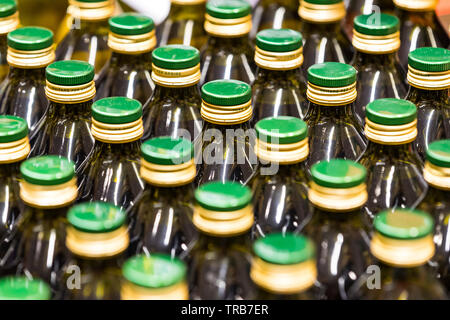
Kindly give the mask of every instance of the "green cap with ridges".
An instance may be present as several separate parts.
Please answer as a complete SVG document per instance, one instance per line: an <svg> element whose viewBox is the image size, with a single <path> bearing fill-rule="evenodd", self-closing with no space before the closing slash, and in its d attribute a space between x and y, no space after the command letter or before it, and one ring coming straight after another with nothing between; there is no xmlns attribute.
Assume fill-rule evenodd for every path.
<svg viewBox="0 0 450 320"><path fill-rule="evenodd" d="M250 101L252 97L252 91L250 86L246 83L241 81L235 80L216 80L205 83L202 87L201 91L202 95L202 99L207 103L214 105L223 106L235 106L239 105L244 104Z"/></svg>
<svg viewBox="0 0 450 320"><path fill-rule="evenodd" d="M141 147L141 153L144 160L150 163L161 165L174 165L186 163L192 160L194 153L194 147L191 142L183 138L175 138L168 136L163 136L161 137L155 137L144 142Z"/></svg>
<svg viewBox="0 0 450 320"><path fill-rule="evenodd" d="M450 168L450 139L446 139L444 140L440 140L432 142L428 147L426 151L426 159L431 163L437 166L446 168Z"/></svg>
<svg viewBox="0 0 450 320"><path fill-rule="evenodd" d="M251 14L252 7L247 1L243 0L209 0L206 5L206 11L210 16L221 19L232 19L241 18Z"/></svg>
<svg viewBox="0 0 450 320"><path fill-rule="evenodd" d="M430 47L421 47L409 53L408 58L408 62L409 66L420 71L435 72L444 72L450 70L450 50L444 48Z"/></svg>
<svg viewBox="0 0 450 320"><path fill-rule="evenodd" d="M194 67L200 63L200 55L199 51L195 48L190 46L182 45L168 45L166 46L159 47L152 51L152 61L154 65L158 67L172 70L187 69Z"/></svg>
<svg viewBox="0 0 450 320"><path fill-rule="evenodd" d="M48 48L53 45L53 32L47 28L39 27L24 27L11 31L7 36L7 40L8 46L12 48L17 50L30 51L39 50Z"/></svg>
<svg viewBox="0 0 450 320"><path fill-rule="evenodd" d="M169 255L160 253L152 253L150 256L140 255L128 259L124 264L122 270L124 278L128 281L136 285L148 288L162 288L171 286L179 283L185 280L187 269L185 263L177 258L173 258Z"/></svg>
<svg viewBox="0 0 450 320"><path fill-rule="evenodd" d="M288 116L281 116L277 117L271 117L263 119L257 122L255 126L256 131L258 139L262 140L269 143L274 142L278 144L290 144L299 142L303 140L307 137L308 132L308 128L305 122L299 118Z"/></svg>
<svg viewBox="0 0 450 320"><path fill-rule="evenodd" d="M17 5L15 0L0 0L0 18L2 18L10 16L17 12Z"/></svg>
<svg viewBox="0 0 450 320"><path fill-rule="evenodd" d="M51 291L49 286L44 281L37 279L29 279L24 276L8 276L0 279L0 300L50 300L51 296Z"/></svg>
<svg viewBox="0 0 450 320"><path fill-rule="evenodd" d="M256 38L256 43L257 47L263 50L271 52L288 52L296 50L302 47L302 36L299 32L289 29L266 29L257 33Z"/></svg>
<svg viewBox="0 0 450 320"><path fill-rule="evenodd" d="M256 241L253 246L254 251L257 256L263 260L273 264L286 265L296 264L304 262L313 258L315 254L314 245L311 240L301 235L290 233L285 234L279 233L268 234L267 236Z"/></svg>
<svg viewBox="0 0 450 320"><path fill-rule="evenodd" d="M93 81L95 73L94 67L88 63L83 61L73 60L67 60L63 61L58 61L51 64L46 68L46 77L48 81L54 84L58 85L75 86L85 84Z"/></svg>
<svg viewBox="0 0 450 320"><path fill-rule="evenodd" d="M20 169L23 179L31 184L47 186L50 185L58 185L70 181L75 175L75 167L74 163L66 158L53 155L48 155L28 159L21 164Z"/></svg>
<svg viewBox="0 0 450 320"><path fill-rule="evenodd" d="M312 180L317 184L324 187L335 188L349 188L357 186L365 182L367 172L363 166L353 161L344 159L331 159L328 161L322 161L313 165L311 169Z"/></svg>
<svg viewBox="0 0 450 320"><path fill-rule="evenodd" d="M375 230L385 236L391 238L405 240L411 240L424 237L431 234L433 230L434 224L433 220L429 214L419 210L406 209L402 209L389 209L381 212L375 216L374 225Z"/></svg>
<svg viewBox="0 0 450 320"><path fill-rule="evenodd" d="M132 13L124 13L113 17L109 19L109 23L110 31L116 34L123 35L139 35L151 32L154 28L154 23L152 19L144 15Z"/></svg>
<svg viewBox="0 0 450 320"><path fill-rule="evenodd" d="M354 29L358 32L365 35L382 36L393 34L399 30L399 20L396 16L383 13L375 13L367 15L360 15L354 18Z"/></svg>
<svg viewBox="0 0 450 320"><path fill-rule="evenodd" d="M72 207L67 214L67 218L70 224L75 228L84 232L91 233L100 233L109 232L117 229L124 224L126 217L126 213L118 207L108 203L99 201L97 202L90 202L82 203Z"/></svg>
<svg viewBox="0 0 450 320"><path fill-rule="evenodd" d="M342 87L350 85L356 82L356 69L350 65L342 63L334 62L324 62L326 63L315 64L308 68L308 81L313 84L318 86L329 87Z"/></svg>
<svg viewBox="0 0 450 320"><path fill-rule="evenodd" d="M381 98L383 99L378 99L371 102L366 106L366 115L369 120L375 123L383 125L401 125L410 123L414 121L417 117L417 109L415 104L409 101L400 99L392 98Z"/></svg>
<svg viewBox="0 0 450 320"><path fill-rule="evenodd" d="M6 143L10 142L17 141L26 137L28 133L28 127L27 122L23 119L19 117L15 116L2 115L0 118L0 143Z"/></svg>
<svg viewBox="0 0 450 320"><path fill-rule="evenodd" d="M235 182L224 182L216 181L207 183L199 187L195 192L195 198L198 204L202 207L209 210L226 212L227 211L235 211L246 207L251 202L252 196L251 191L248 187Z"/></svg>
<svg viewBox="0 0 450 320"><path fill-rule="evenodd" d="M92 108L92 117L97 121L102 123L113 124L121 124L130 123L139 120L142 116L142 104L137 100L124 97L107 97L99 100L93 103Z"/></svg>

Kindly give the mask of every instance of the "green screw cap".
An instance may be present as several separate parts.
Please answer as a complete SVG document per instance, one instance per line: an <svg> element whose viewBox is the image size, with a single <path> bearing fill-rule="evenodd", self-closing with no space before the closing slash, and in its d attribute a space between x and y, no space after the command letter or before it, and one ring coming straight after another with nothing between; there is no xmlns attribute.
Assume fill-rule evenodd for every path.
<svg viewBox="0 0 450 320"><path fill-rule="evenodd" d="M44 281L36 279L28 279L23 276L9 276L0 279L0 300L50 300L51 296L50 288Z"/></svg>
<svg viewBox="0 0 450 320"><path fill-rule="evenodd" d="M408 58L408 63L411 67L420 71L437 72L442 72L450 70L450 50L443 48L427 47L423 47L415 50L409 53Z"/></svg>
<svg viewBox="0 0 450 320"><path fill-rule="evenodd" d="M205 83L202 87L201 91L202 95L202 99L207 103L214 105L225 106L233 106L240 105L246 103L250 101L252 97L252 93L251 88L248 84L241 81L235 80L216 80Z"/></svg>
<svg viewBox="0 0 450 320"><path fill-rule="evenodd" d="M401 125L413 122L417 117L417 109L415 104L409 101L400 99L392 98L384 98L375 100L369 103L366 108L366 115L369 120L375 123L383 125Z"/></svg>
<svg viewBox="0 0 450 320"><path fill-rule="evenodd" d="M375 217L374 224L375 230L387 237L397 239L410 240L424 237L432 233L434 226L434 222L430 215L420 210L404 209L391 209L381 212Z"/></svg>
<svg viewBox="0 0 450 320"><path fill-rule="evenodd" d="M426 151L426 159L431 163L437 166L441 167L450 168L450 138L445 140L441 140L432 142L428 147Z"/></svg>
<svg viewBox="0 0 450 320"><path fill-rule="evenodd" d="M17 5L15 0L0 0L0 17L2 18L10 16L17 12Z"/></svg>
<svg viewBox="0 0 450 320"><path fill-rule="evenodd" d="M155 49L152 53L152 62L158 67L173 70L184 69L188 69L194 67L200 63L200 55L199 51L195 48L190 46L182 45L167 45Z"/></svg>
<svg viewBox="0 0 450 320"><path fill-rule="evenodd" d="M248 187L235 182L226 182L224 183L216 181L207 183L199 187L195 192L195 198L198 204L204 208L215 211L233 211L241 209L247 206L251 202L252 196L251 191Z"/></svg>
<svg viewBox="0 0 450 320"><path fill-rule="evenodd" d="M283 265L296 264L312 259L315 254L314 245L311 240L301 235L296 235L292 233L288 233L284 235L280 233L274 233L269 235L256 241L253 246L255 254L260 258L270 263Z"/></svg>
<svg viewBox="0 0 450 320"><path fill-rule="evenodd" d="M92 115L94 119L102 123L113 124L121 124L130 123L139 120L142 116L142 104L137 100L124 97L107 97L99 100L93 103L92 108Z"/></svg>
<svg viewBox="0 0 450 320"><path fill-rule="evenodd" d="M256 38L256 43L257 47L263 50L271 52L287 52L296 50L302 47L302 36L299 32L289 29L267 29L261 31L257 33Z"/></svg>
<svg viewBox="0 0 450 320"><path fill-rule="evenodd" d="M151 32L154 28L154 23L152 19L144 15L137 14L133 13L125 13L113 17L109 19L109 23L110 31L116 34L123 35L139 35Z"/></svg>
<svg viewBox="0 0 450 320"><path fill-rule="evenodd" d="M350 160L340 159L332 159L328 161L322 161L313 165L311 169L312 180L317 184L324 187L335 188L349 188L357 186L365 182L367 171L362 165Z"/></svg>
<svg viewBox="0 0 450 320"><path fill-rule="evenodd" d="M182 138L174 138L167 136L163 137L158 137L147 140L142 144L141 149L142 156L144 160L150 163L162 165L175 165L190 162L194 155L194 145L189 141Z"/></svg>
<svg viewBox="0 0 450 320"><path fill-rule="evenodd" d="M399 19L395 16L383 13L375 13L367 15L360 15L354 18L354 29L358 32L365 35L382 36L393 34L399 30Z"/></svg>
<svg viewBox="0 0 450 320"><path fill-rule="evenodd" d="M221 19L234 19L244 17L251 14L252 7L247 1L243 0L209 0L206 5L206 11L210 16Z"/></svg>
<svg viewBox="0 0 450 320"><path fill-rule="evenodd" d="M280 116L278 117L271 117L263 119L257 122L255 126L256 131L258 139L271 143L273 141L279 144L288 144L295 143L299 142L303 140L307 137L308 128L305 122L298 118L289 116Z"/></svg>
<svg viewBox="0 0 450 320"><path fill-rule="evenodd" d="M19 117L13 116L8 116L2 115L0 118L0 143L6 143L10 142L17 141L26 137L28 133L28 129L27 122L23 119Z"/></svg>
<svg viewBox="0 0 450 320"><path fill-rule="evenodd" d="M7 40L8 46L14 49L19 50L28 51L39 50L47 48L53 45L53 32L48 29L40 27L23 27L10 32L7 36Z"/></svg>
<svg viewBox="0 0 450 320"><path fill-rule="evenodd" d="M128 259L124 264L122 270L124 278L134 284L140 286L150 288L161 288L171 286L181 282L185 279L187 270L186 266L179 258L171 258L168 254L152 253L150 256L140 255Z"/></svg>
<svg viewBox="0 0 450 320"><path fill-rule="evenodd" d="M308 81L313 84L318 86L331 87L342 87L350 85L356 82L356 69L350 65L336 62L324 62L326 63L315 64L308 68Z"/></svg>
<svg viewBox="0 0 450 320"><path fill-rule="evenodd" d="M23 162L20 167L20 170L24 180L32 184L39 185L56 185L64 183L71 180L75 175L75 167L74 163L66 158L52 155L48 155L46 156L42 156L29 159Z"/></svg>
<svg viewBox="0 0 450 320"><path fill-rule="evenodd" d="M343 1L344 0L303 0L306 2L313 4L325 5L329 5L339 3Z"/></svg>
<svg viewBox="0 0 450 320"><path fill-rule="evenodd" d="M75 228L88 233L100 233L109 232L117 229L124 224L126 217L126 213L118 207L108 203L99 201L97 202L88 202L76 205L70 209L67 215L67 218L70 224Z"/></svg>
<svg viewBox="0 0 450 320"><path fill-rule="evenodd" d="M58 61L51 64L46 68L46 76L48 81L54 84L59 85L73 86L85 84L93 81L95 73L93 66L86 62L75 60L66 60L64 61Z"/></svg>

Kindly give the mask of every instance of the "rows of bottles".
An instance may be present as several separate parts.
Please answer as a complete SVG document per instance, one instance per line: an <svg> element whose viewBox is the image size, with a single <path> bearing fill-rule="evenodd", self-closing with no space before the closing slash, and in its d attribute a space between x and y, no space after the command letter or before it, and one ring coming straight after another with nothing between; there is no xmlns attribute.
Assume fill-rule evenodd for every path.
<svg viewBox="0 0 450 320"><path fill-rule="evenodd" d="M405 36L404 24L412 27L408 17L379 13L355 16L351 43L338 27L346 12L342 0L302 0L290 29L264 29L265 21L277 21L278 28L292 1L274 1L285 10L267 9L276 16L264 18L269 2L261 1L253 20L251 6L244 0L172 0L171 14L158 31L151 19L139 14L115 14L114 0L70 0L69 12L75 25L55 49L53 32L43 27L20 27L14 0L0 0L0 30L4 38L4 79L0 86L0 207L0 298L59 299L447 299L450 287L448 242L450 207L450 54L447 37L434 25L425 25L430 42L423 41L419 27L413 27L416 37ZM399 10L408 11L406 2L416 4L412 13L433 11L429 0L426 8L416 9L426 1L394 1ZM380 284L372 283L370 270L379 270ZM252 36L253 22L260 23L262 30Z"/></svg>

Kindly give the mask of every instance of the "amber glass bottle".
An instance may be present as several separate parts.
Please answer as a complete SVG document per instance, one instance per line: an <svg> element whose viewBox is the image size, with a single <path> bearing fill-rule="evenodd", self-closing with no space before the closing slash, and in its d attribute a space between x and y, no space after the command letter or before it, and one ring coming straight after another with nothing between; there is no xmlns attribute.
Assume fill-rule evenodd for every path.
<svg viewBox="0 0 450 320"><path fill-rule="evenodd" d="M306 87L306 81L300 69L303 61L302 48L302 38L301 34L295 31L287 29L268 29L257 33L256 42L255 62L258 67L256 75L256 79L252 87L253 95L253 110L252 127L258 121L267 117L284 115L302 118L305 116L307 110Z"/></svg>
<svg viewBox="0 0 450 320"><path fill-rule="evenodd" d="M335 62L328 62L321 64L317 64L310 67L308 71L308 82L307 97L310 102L309 108L305 120L309 128L309 139L310 155L306 163L309 169L314 164L322 160L328 160L334 158L343 158L353 160L357 160L365 150L366 146L366 140L364 136L363 129L355 116L353 104L357 96L356 85L356 71L352 66Z"/></svg>
<svg viewBox="0 0 450 320"><path fill-rule="evenodd" d="M433 240L433 219L426 213L409 209L390 209L377 215L374 222L375 233L372 238L370 245L370 250L375 259L374 263L371 267L371 272L361 278L350 290L349 299L372 300L436 300L447 299L445 289L426 267L427 262L433 255L435 251Z"/></svg>
<svg viewBox="0 0 450 320"><path fill-rule="evenodd" d="M139 175L140 139L143 135L142 106L139 101L123 97L111 97L96 101L92 106L92 121L91 132L96 141L92 154L80 174L79 193L79 201L103 201L111 203L126 210L136 201L143 189L144 185Z"/></svg>
<svg viewBox="0 0 450 320"><path fill-rule="evenodd" d="M393 0L396 7L395 14L399 17L401 24L400 30L401 38L401 47L399 53L400 62L406 71L408 64L408 56L409 52L421 47L436 47L447 48L450 44L448 35L438 20L435 11L438 0L431 0L427 1L421 0Z"/></svg>
<svg viewBox="0 0 450 320"><path fill-rule="evenodd" d="M300 1L299 14L302 20L302 24L300 30L303 36L303 48L304 62L302 68L306 77L308 68L312 65L329 61L344 63L348 63L351 59L353 55L352 47L343 30L340 22L345 16L345 8L343 0L304 0Z"/></svg>
<svg viewBox="0 0 450 320"><path fill-rule="evenodd" d="M18 229L22 215L23 205L19 197L19 185L20 175L19 168L21 161L25 159L29 154L30 148L28 137L28 128L25 120L21 118L13 116L0 116L0 155L0 249L0 276L14 272L15 268L19 262L18 247L20 236Z"/></svg>
<svg viewBox="0 0 450 320"><path fill-rule="evenodd" d="M249 85L243 82L235 80L214 80L202 86L202 99L201 116L206 122L203 132L201 152L201 158L197 159L198 169L196 180L198 185L211 181L235 181L246 184L253 175L257 164L257 159L253 149L254 143L254 133L250 128L249 121L252 115L251 96L251 89Z"/></svg>
<svg viewBox="0 0 450 320"><path fill-rule="evenodd" d="M206 43L207 35L203 27L205 19L205 8L206 0L171 0L171 7L168 17L160 28L158 35L159 46L174 44L180 44L192 46L200 50L204 45Z"/></svg>
<svg viewBox="0 0 450 320"><path fill-rule="evenodd" d="M367 149L358 162L366 167L368 174L367 180L369 199L364 207L364 211L368 218L373 219L377 213L385 209L400 207L416 207L424 197L427 191L427 185L421 173L422 163L419 156L412 148L412 143L417 135L417 114L415 105L409 101L391 98L374 100L367 106L366 117L365 134L369 141Z"/></svg>
<svg viewBox="0 0 450 320"><path fill-rule="evenodd" d="M191 142L182 138L159 137L148 140L142 144L141 151L142 156L141 161L140 175L146 184L144 192L129 213L132 223L130 229L131 241L130 250L132 254L161 252L184 259L192 248L197 237L197 233L192 221L194 194L194 186L193 181L196 175L196 170L194 162L194 148Z"/></svg>
<svg viewBox="0 0 450 320"><path fill-rule="evenodd" d="M197 85L200 79L200 60L199 51L193 47L181 45L168 45L154 50L152 54L153 61L152 68L152 78L156 86L154 94L144 107L144 135L142 139L144 141L150 138L161 136L183 137L194 142L200 136L203 124L200 114L201 99Z"/></svg>
<svg viewBox="0 0 450 320"><path fill-rule="evenodd" d="M200 85L216 79L233 79L242 81L251 84L255 78L255 71L256 67L253 61L254 53L249 38L249 33L252 27L251 14L251 5L245 0L215 0L207 2L206 9L206 19L204 27L209 36L201 56L202 67Z"/></svg>
<svg viewBox="0 0 450 320"><path fill-rule="evenodd" d="M66 215L68 209L77 198L77 187L74 163L65 158L56 156L43 156L29 159L23 162L20 168L23 180L20 185L20 197L26 205L23 213L24 218L19 227L21 234L21 263L18 270L27 275L43 279L50 284L54 292L59 292L61 285L60 278L63 266L67 258L65 246L66 230Z"/></svg>
<svg viewBox="0 0 450 320"><path fill-rule="evenodd" d="M44 281L37 279L29 279L23 276L12 276L8 277L0 278L0 300L51 300L51 291L48 285Z"/></svg>
<svg viewBox="0 0 450 320"><path fill-rule="evenodd" d="M103 202L91 202L77 205L71 208L67 215L68 225L66 231L66 246L71 254L63 268L64 272L61 280L61 298L69 300L120 300L120 292L122 275L121 268L124 261L125 252L129 243L129 237L126 224L126 213L116 206Z"/></svg>
<svg viewBox="0 0 450 320"><path fill-rule="evenodd" d="M108 45L112 51L112 56L101 72L96 82L97 90L96 100L107 97L116 96L123 96L140 101L144 105L152 95L155 86L151 78L151 52L156 45L156 40L153 20L145 16L130 13L112 17L109 21L110 31L108 39Z"/></svg>
<svg viewBox="0 0 450 320"><path fill-rule="evenodd" d="M300 232L310 218L312 213L307 197L308 187L308 181L304 164L309 152L306 124L298 118L285 116L262 119L255 126L257 138L255 148L255 152L258 157L260 164L251 183L253 194L253 202L255 217L255 223L252 233L253 238L263 237L273 232Z"/></svg>
<svg viewBox="0 0 450 320"><path fill-rule="evenodd" d="M311 300L319 297L319 291L315 284L317 277L317 270L314 243L309 239L303 236L290 233L283 234L277 233L269 235L265 238L257 240L253 246L255 256L252 262L250 273L251 278L257 287L254 298L258 300Z"/></svg>
<svg viewBox="0 0 450 320"><path fill-rule="evenodd" d="M365 122L365 109L367 104L376 99L383 98L404 98L407 92L406 73L401 66L398 60L397 53L400 46L399 21L397 17L391 15L375 13L371 15L361 15L356 17L354 21L353 46L357 50L351 63L357 71L357 98L355 102L355 113L362 126Z"/></svg>
<svg viewBox="0 0 450 320"><path fill-rule="evenodd" d="M121 300L187 300L189 297L188 285L186 279L187 269L185 264L180 260L169 255L158 253L154 253L149 256L145 255L138 255L127 260L124 265L122 271L124 279L121 290Z"/></svg>
<svg viewBox="0 0 450 320"><path fill-rule="evenodd" d="M200 187L195 191L196 206L194 210L193 222L200 232L200 237L191 254L189 269L189 286L191 299L232 300L250 299L254 291L254 286L249 276L251 259L250 230L254 220L251 202L252 194L249 188L234 182L211 182Z"/></svg>
<svg viewBox="0 0 450 320"><path fill-rule="evenodd" d="M17 0L21 23L26 26L35 25L45 27L51 29L55 33L57 32L66 14L68 5L70 1L66 0Z"/></svg>
<svg viewBox="0 0 450 320"><path fill-rule="evenodd" d="M95 72L97 76L105 64L109 60L111 53L107 45L108 33L108 19L113 15L115 8L115 0L71 0L67 11L70 18L65 20L72 24L69 31L58 45L56 52L56 60L79 60L88 62L95 67Z"/></svg>
<svg viewBox="0 0 450 320"><path fill-rule="evenodd" d="M50 103L43 123L31 152L33 156L49 154L60 155L68 158L74 162L78 172L92 152L94 145L94 139L90 130L90 117L92 101L95 95L95 85L93 81L94 75L94 68L89 64L85 62L68 60L70 61L58 61L48 66L46 70L46 76L47 80L45 90L46 95Z"/></svg>
<svg viewBox="0 0 450 320"><path fill-rule="evenodd" d="M45 68L54 61L55 56L53 42L53 34L50 30L38 27L25 27L14 30L8 34L8 51L7 58L10 69L9 73L5 80L0 84L0 113L19 116L26 120L30 131L29 135L32 142L42 125L42 121L48 107L48 101L45 95Z"/></svg>
<svg viewBox="0 0 450 320"><path fill-rule="evenodd" d="M450 138L450 50L439 48L425 47L414 50L409 54L408 79L410 86L406 99L414 103L417 108L417 118L418 136L414 143L414 148L424 160L427 148L432 141L446 138Z"/></svg>
<svg viewBox="0 0 450 320"><path fill-rule="evenodd" d="M17 10L17 6L15 0L0 0L0 82L7 76L9 70L9 66L7 62L7 51L8 47L7 42L7 34L17 28L19 24L19 18Z"/></svg>

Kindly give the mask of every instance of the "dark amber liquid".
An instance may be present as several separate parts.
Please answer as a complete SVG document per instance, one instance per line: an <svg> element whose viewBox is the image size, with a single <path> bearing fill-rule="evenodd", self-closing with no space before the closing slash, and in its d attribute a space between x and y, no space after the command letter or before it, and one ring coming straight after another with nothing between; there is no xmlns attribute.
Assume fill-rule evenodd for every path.
<svg viewBox="0 0 450 320"><path fill-rule="evenodd" d="M0 35L0 81L4 81L2 80L5 79L8 74L9 70L9 66L7 62L7 50L8 48L7 43L7 39L6 35Z"/></svg>
<svg viewBox="0 0 450 320"><path fill-rule="evenodd" d="M68 4L68 0L59 0L55 1L49 0L18 0L18 10L20 17L20 21L22 25L29 26L40 26L45 27L50 29L54 32L56 32L61 22L66 14Z"/></svg>

